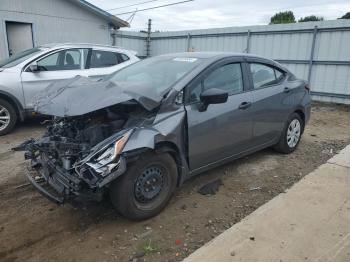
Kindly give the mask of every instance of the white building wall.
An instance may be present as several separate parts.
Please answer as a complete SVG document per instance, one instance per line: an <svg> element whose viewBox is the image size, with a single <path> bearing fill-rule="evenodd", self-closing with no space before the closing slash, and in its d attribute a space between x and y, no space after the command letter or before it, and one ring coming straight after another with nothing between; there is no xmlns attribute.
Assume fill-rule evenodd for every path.
<svg viewBox="0 0 350 262"><path fill-rule="evenodd" d="M5 22L9 21L31 23L33 24L33 36L35 45L39 45L48 43L77 42L81 42L103 44L111 44L110 34L107 21L100 17L86 10L80 6L68 0L0 0L0 59L4 58L8 56L8 52L6 31Z"/></svg>

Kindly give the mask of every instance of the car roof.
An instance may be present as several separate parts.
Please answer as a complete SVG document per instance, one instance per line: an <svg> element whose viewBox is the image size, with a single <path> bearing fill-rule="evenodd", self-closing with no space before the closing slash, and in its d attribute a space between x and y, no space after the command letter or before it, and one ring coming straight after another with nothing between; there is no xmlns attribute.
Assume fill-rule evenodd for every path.
<svg viewBox="0 0 350 262"><path fill-rule="evenodd" d="M274 60L261 56L254 54L243 53L235 52L183 52L179 53L175 53L160 55L160 57L165 57L174 58L179 57L190 58L207 59L213 62L214 61L229 57L241 57L249 59L253 59L249 61L253 61L260 62L273 65L287 72L290 72L287 68L278 62Z"/></svg>
<svg viewBox="0 0 350 262"><path fill-rule="evenodd" d="M116 46L106 45L97 44L85 43L47 43L49 44L44 44L40 46L40 47L52 49L61 48L90 48L107 50L116 51L127 52L135 54L137 54L137 52L133 50L130 50L122 48Z"/></svg>
<svg viewBox="0 0 350 262"><path fill-rule="evenodd" d="M264 58L264 57L252 54L243 53L235 52L181 52L179 53L173 53L161 55L159 56L178 57L183 57L200 58L204 58L202 59L209 58L215 58L234 57L248 57L265 59L269 60L271 59Z"/></svg>

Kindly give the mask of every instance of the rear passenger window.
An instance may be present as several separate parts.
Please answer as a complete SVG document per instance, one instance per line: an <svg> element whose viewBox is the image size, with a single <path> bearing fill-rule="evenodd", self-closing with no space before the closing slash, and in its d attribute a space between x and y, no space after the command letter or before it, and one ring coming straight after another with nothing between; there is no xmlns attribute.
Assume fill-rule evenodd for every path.
<svg viewBox="0 0 350 262"><path fill-rule="evenodd" d="M113 66L118 64L118 54L114 52L104 51L96 50L92 50L90 66L90 68L97 68L108 67Z"/></svg>
<svg viewBox="0 0 350 262"><path fill-rule="evenodd" d="M284 76L283 72L280 71L272 67L262 64L255 63L251 63L250 66L254 88L255 89L261 88L266 86L273 85L278 83L282 80Z"/></svg>

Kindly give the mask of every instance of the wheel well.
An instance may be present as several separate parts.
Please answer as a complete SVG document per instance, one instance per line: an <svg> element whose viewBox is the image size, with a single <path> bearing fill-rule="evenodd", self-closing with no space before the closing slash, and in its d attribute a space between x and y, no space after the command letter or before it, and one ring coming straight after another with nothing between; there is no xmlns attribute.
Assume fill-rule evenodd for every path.
<svg viewBox="0 0 350 262"><path fill-rule="evenodd" d="M305 123L305 115L303 111L299 109L294 112L297 113L301 118L303 122L302 125L303 123L302 133L304 131Z"/></svg>
<svg viewBox="0 0 350 262"><path fill-rule="evenodd" d="M2 99L11 104L14 108L18 117L22 120L24 119L24 116L22 111L23 111L15 100L9 96L5 94L1 93L0 94L0 99Z"/></svg>
<svg viewBox="0 0 350 262"><path fill-rule="evenodd" d="M179 186L182 180L183 172L183 165L178 147L173 143L172 142L164 141L165 142L160 142L155 145L155 150L156 152L169 153L173 158L176 163L178 172L177 186Z"/></svg>

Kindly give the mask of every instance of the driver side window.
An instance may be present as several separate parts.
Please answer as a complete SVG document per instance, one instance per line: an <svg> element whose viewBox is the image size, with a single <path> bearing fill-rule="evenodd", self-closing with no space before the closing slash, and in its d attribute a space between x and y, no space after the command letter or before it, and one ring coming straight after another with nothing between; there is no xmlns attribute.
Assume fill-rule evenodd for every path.
<svg viewBox="0 0 350 262"><path fill-rule="evenodd" d="M52 54L38 61L37 60L38 67L40 71L51 71L72 70L77 70L81 69L81 60L82 62L81 56L82 54L81 49L71 49L67 50L63 50ZM85 56L85 54L87 52L83 52Z"/></svg>
<svg viewBox="0 0 350 262"><path fill-rule="evenodd" d="M200 94L204 91L208 89L214 88L221 89L228 92L229 95L240 93L243 91L243 80L241 67L241 63L232 63L221 66L213 71L202 80L198 85L194 87L190 93L190 97L189 102L191 103L200 101Z"/></svg>

